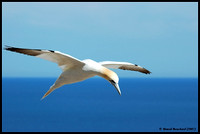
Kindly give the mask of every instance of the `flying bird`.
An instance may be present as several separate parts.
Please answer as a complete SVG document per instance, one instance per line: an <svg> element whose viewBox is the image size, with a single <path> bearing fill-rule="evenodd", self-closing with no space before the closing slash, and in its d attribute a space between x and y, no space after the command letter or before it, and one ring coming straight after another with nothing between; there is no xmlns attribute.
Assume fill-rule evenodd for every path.
<svg viewBox="0 0 200 134"><path fill-rule="evenodd" d="M62 70L62 72L55 82L50 88L44 95L42 98L43 99L56 89L66 84L70 84L78 82L85 80L94 76L99 76L105 79L111 83L116 89L118 92L121 96L121 92L118 84L119 80L118 75L114 72L107 68L120 69L125 70L136 71L147 74L150 74L151 72L144 68L138 65L127 62L106 61L101 62L97 62L90 59L80 60L67 54L62 53L58 51L49 50L33 49L19 48L7 46L3 49L10 51L17 52L19 53L37 57L53 62L57 63L58 65Z"/></svg>

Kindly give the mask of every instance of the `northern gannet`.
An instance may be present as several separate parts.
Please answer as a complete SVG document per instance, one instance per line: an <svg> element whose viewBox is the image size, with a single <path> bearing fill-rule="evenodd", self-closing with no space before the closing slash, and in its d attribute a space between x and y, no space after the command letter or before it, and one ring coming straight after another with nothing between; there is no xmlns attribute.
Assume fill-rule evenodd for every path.
<svg viewBox="0 0 200 134"><path fill-rule="evenodd" d="M152 73L151 72L144 68L138 65L127 62L120 62L110 61L96 62L90 59L80 60L71 56L67 54L62 53L58 51L49 50L33 49L18 48L14 47L7 46L3 49L7 50L24 54L32 56L35 56L43 59L57 63L60 68L62 69L62 73L61 74L55 82L50 88L44 95L42 98L43 99L56 89L66 84L69 84L82 81L97 75L109 81L116 89L121 96L121 92L118 83L119 79L117 74L109 69L107 68L119 69L135 71L138 71L142 73L148 74Z"/></svg>

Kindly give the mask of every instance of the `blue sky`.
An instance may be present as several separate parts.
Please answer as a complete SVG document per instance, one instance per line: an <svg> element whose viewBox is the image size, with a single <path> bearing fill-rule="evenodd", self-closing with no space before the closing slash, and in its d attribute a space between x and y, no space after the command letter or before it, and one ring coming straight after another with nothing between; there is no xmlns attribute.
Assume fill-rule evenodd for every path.
<svg viewBox="0 0 200 134"><path fill-rule="evenodd" d="M142 77L146 78L155 77L198 77L198 2L187 2L183 3L177 2L150 2L148 3L142 2L92 2L75 3L71 2L59 3L33 2L2 2L2 48L6 45L25 48L50 49L60 51L71 55L81 60L90 58L96 61L102 61L106 60L115 61L122 61L134 63L146 68L152 72L151 76L140 73L120 70L113 70L121 77ZM57 64L37 58L7 51L2 49L2 77L58 77L61 71Z"/></svg>

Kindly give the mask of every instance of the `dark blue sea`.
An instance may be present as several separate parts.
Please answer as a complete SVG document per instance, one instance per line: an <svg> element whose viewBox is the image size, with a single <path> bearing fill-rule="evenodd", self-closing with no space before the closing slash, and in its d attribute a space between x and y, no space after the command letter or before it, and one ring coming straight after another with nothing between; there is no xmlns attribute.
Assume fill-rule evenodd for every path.
<svg viewBox="0 0 200 134"><path fill-rule="evenodd" d="M63 86L53 92L43 100L40 100L45 93L57 78L2 78L2 131L5 132L78 132L157 132L198 132L198 78L132 78L120 78L119 84L121 89L122 95L120 96L113 86L105 80L100 78L93 78L77 83Z"/></svg>

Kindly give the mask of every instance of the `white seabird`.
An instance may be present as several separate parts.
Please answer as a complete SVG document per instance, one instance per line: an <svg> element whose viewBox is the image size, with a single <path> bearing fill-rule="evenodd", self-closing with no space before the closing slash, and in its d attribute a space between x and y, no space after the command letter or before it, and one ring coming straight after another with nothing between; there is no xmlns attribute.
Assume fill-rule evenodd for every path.
<svg viewBox="0 0 200 134"><path fill-rule="evenodd" d="M110 61L96 62L90 59L82 60L80 60L71 56L67 54L62 53L58 51L47 50L35 49L29 49L6 46L4 49L7 50L24 54L32 56L34 56L47 60L57 63L60 68L62 69L62 73L61 74L55 82L45 94L42 98L43 99L56 89L66 84L69 84L82 81L94 76L98 75L98 76L102 77L110 82L117 90L121 96L121 92L118 83L119 79L117 74L114 72L108 69L108 68L121 69L125 70L138 71L142 73L148 74L152 73L151 72L144 68L135 64L130 63L126 62L118 62Z"/></svg>

